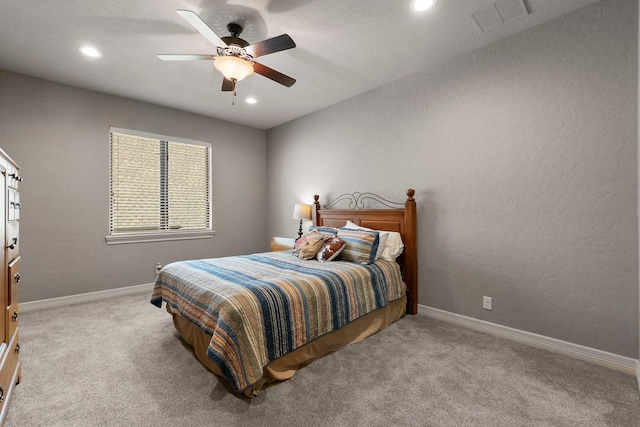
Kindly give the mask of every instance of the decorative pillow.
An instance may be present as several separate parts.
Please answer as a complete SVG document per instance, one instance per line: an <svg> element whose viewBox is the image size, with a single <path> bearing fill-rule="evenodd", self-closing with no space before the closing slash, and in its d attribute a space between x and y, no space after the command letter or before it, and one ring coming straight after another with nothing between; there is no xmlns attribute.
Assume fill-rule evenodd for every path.
<svg viewBox="0 0 640 427"><path fill-rule="evenodd" d="M337 256L341 254L346 246L346 242L337 236L334 236L329 238L325 241L323 246L318 252L316 256L317 260L321 262L328 262L334 260Z"/></svg>
<svg viewBox="0 0 640 427"><path fill-rule="evenodd" d="M376 253L379 243L379 234L377 231L357 230L342 228L338 230L338 237L346 242L345 247L341 255L342 259L363 264L370 264L374 262Z"/></svg>
<svg viewBox="0 0 640 427"><path fill-rule="evenodd" d="M336 228L321 226L316 226L314 225L309 228L310 232L314 230L316 230L321 233L329 236L333 236L337 235L338 229Z"/></svg>
<svg viewBox="0 0 640 427"><path fill-rule="evenodd" d="M293 254L299 258L305 260L309 260L314 258L317 253L322 247L327 237L324 235L314 230L314 231L305 235L300 238L296 244Z"/></svg>
<svg viewBox="0 0 640 427"><path fill-rule="evenodd" d="M357 230L378 231L379 235L379 243L377 251L376 250L375 260L379 259L386 247L386 243L389 236L389 232L376 230L360 226L348 220L344 228L354 229Z"/></svg>
<svg viewBox="0 0 640 427"><path fill-rule="evenodd" d="M403 252L404 246L401 235L397 232L379 231L381 240L384 244L383 248L378 250L376 260L378 257L390 261L395 261L398 256ZM365 227L362 227L348 220L345 228L372 230Z"/></svg>
<svg viewBox="0 0 640 427"><path fill-rule="evenodd" d="M317 231L310 231L307 233L303 234L300 238L295 241L294 245L294 249L298 249L306 240L313 232L317 233ZM294 253L294 255L296 255L297 256L298 255Z"/></svg>

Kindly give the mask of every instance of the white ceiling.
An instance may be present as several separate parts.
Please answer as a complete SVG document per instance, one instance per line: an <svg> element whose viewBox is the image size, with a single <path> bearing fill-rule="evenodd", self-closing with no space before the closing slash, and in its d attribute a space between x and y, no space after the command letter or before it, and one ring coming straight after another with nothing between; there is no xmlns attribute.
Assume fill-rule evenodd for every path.
<svg viewBox="0 0 640 427"><path fill-rule="evenodd" d="M412 12L409 0L66 0L55 1L29 0L11 1L5 0L0 13L0 68L53 81L166 106L264 129L270 128L455 57L595 2L597 0L524 0L530 15L481 34L471 21L470 15L497 0L438 0L434 8L422 13ZM258 61L298 80L294 86L287 88L256 74L238 83L235 106L230 92L221 92L222 77L209 61L183 62L163 62L155 56L160 53L214 54L216 49L175 12L179 9L193 10L220 36L227 36L226 24L233 21L245 26L241 37L251 44L287 32L297 44L296 48L261 57ZM93 45L104 53L100 59L89 59L77 51L84 44ZM254 96L259 102L251 106L244 101L247 96Z"/></svg>

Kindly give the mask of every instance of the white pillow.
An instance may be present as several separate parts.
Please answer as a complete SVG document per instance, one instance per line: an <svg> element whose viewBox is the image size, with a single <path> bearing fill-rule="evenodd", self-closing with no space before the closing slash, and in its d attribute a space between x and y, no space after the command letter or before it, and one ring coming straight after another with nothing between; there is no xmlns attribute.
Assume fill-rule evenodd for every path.
<svg viewBox="0 0 640 427"><path fill-rule="evenodd" d="M404 247L400 233L387 231L373 230L379 232L380 243L376 255L375 259L381 258L390 261L395 261L398 256L402 253ZM372 229L360 226L348 220L344 228L368 230L372 230Z"/></svg>
<svg viewBox="0 0 640 427"><path fill-rule="evenodd" d="M390 261L395 261L398 256L403 252L404 246L400 233L396 232L379 232L382 233L388 233L388 237L386 241L385 248L381 254L381 258Z"/></svg>

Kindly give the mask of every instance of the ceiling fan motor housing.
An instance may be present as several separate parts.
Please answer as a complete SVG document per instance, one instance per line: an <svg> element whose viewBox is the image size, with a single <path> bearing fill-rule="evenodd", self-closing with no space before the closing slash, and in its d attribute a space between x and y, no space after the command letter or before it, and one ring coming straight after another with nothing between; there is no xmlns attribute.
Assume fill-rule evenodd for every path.
<svg viewBox="0 0 640 427"><path fill-rule="evenodd" d="M229 45L226 47L217 47L217 52L218 56L235 56L248 61L252 61L253 57L247 53L244 47L239 46L235 45Z"/></svg>
<svg viewBox="0 0 640 427"><path fill-rule="evenodd" d="M228 30L232 37L237 37L241 34L243 29L242 26L236 23L229 23L227 26L227 30Z"/></svg>
<svg viewBox="0 0 640 427"><path fill-rule="evenodd" d="M235 45L239 46L243 48L250 45L249 43L243 39L239 37L242 31L242 27L238 24L234 23L230 23L226 26L231 36L223 37L221 38L228 46Z"/></svg>

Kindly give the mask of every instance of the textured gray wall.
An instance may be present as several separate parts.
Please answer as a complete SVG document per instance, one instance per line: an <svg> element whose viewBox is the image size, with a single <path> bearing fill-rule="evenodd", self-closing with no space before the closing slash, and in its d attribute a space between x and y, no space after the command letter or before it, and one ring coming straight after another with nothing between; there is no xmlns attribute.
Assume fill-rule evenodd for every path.
<svg viewBox="0 0 640 427"><path fill-rule="evenodd" d="M637 89L637 1L605 0L457 59L437 68L413 75L268 131L269 231L274 235L294 235L297 225L290 218L294 202L309 202L315 192L325 201L346 191L375 191L385 197L403 201L405 188L415 187L418 206L420 304L632 357L638 356ZM493 296L494 311L482 310L482 295Z"/></svg>
<svg viewBox="0 0 640 427"><path fill-rule="evenodd" d="M266 250L268 245L265 235L266 220L260 208L266 204L266 132L200 116L0 71L0 126L3 135L0 145L22 168L21 202L24 207L21 218L21 272L24 279L19 296L22 302L149 283L155 279L155 264L190 258L204 258ZM213 165L213 224L216 234L213 239L114 245L106 245L104 237L108 234L109 208L109 130L112 126L212 143Z"/></svg>

